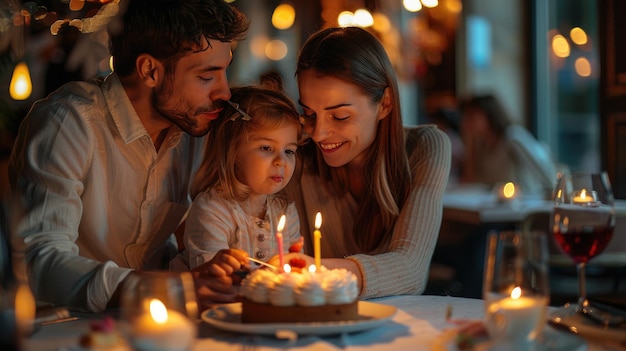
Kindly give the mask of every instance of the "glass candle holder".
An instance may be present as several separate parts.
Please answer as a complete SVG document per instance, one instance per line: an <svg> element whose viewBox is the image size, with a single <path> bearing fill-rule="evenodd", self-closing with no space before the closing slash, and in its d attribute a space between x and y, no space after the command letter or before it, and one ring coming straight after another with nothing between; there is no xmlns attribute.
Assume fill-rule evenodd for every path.
<svg viewBox="0 0 626 351"><path fill-rule="evenodd" d="M198 311L193 280L189 272L149 272L134 275L129 278L123 289L122 302L122 318L126 324L125 329L129 340L135 350L183 351L189 350L197 334L197 327L196 323Z"/></svg>
<svg viewBox="0 0 626 351"><path fill-rule="evenodd" d="M523 233L518 231L490 232L487 243L483 295L485 302L485 323L490 337L495 349L520 350L537 350L542 331L545 325L546 312L549 299L548 264L548 253L545 233L535 232Z"/></svg>

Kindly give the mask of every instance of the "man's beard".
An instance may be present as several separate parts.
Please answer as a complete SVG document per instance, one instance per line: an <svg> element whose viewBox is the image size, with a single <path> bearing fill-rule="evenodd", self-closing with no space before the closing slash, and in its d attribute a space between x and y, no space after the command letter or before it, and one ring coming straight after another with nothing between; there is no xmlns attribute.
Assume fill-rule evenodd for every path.
<svg viewBox="0 0 626 351"><path fill-rule="evenodd" d="M159 114L188 134L195 137L203 136L207 134L209 129L209 123L204 129L199 129L198 120L192 117L211 110L207 108L201 108L196 111L192 111L192 106L183 100L179 100L171 107L167 107L166 102L170 103L174 100L173 96L170 92L166 92L159 94L155 91L152 98L154 107Z"/></svg>

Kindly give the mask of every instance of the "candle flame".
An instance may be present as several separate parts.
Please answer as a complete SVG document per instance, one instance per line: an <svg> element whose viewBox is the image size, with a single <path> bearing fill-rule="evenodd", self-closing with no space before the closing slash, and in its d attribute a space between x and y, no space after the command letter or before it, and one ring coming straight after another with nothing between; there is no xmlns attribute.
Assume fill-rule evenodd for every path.
<svg viewBox="0 0 626 351"><path fill-rule="evenodd" d="M322 221L322 217L320 212L317 212L315 220L315 228L318 229L321 227Z"/></svg>
<svg viewBox="0 0 626 351"><path fill-rule="evenodd" d="M282 232L285 226L286 216L284 215L283 214L280 218L277 228L278 233L279 232Z"/></svg>
<svg viewBox="0 0 626 351"><path fill-rule="evenodd" d="M291 271L291 267L290 265L286 263L286 264L283 265L283 271L286 273L290 273Z"/></svg>
<svg viewBox="0 0 626 351"><path fill-rule="evenodd" d="M514 288L511 293L511 298L514 299L519 299L521 295L521 288L518 286Z"/></svg>
<svg viewBox="0 0 626 351"><path fill-rule="evenodd" d="M316 271L316 266L313 264L312 264L308 267L308 271L311 273L315 273Z"/></svg>
<svg viewBox="0 0 626 351"><path fill-rule="evenodd" d="M32 329L33 320L35 319L36 309L36 303L31 290L28 284L19 284L16 291L15 296L15 316L18 327L24 328L28 330Z"/></svg>
<svg viewBox="0 0 626 351"><path fill-rule="evenodd" d="M158 324L163 324L167 322L168 318L168 314L167 310L165 306L159 299L154 298L150 300L150 313L153 320Z"/></svg>
<svg viewBox="0 0 626 351"><path fill-rule="evenodd" d="M586 189L582 189L580 195L581 199L584 200L585 200L587 196L587 192Z"/></svg>
<svg viewBox="0 0 626 351"><path fill-rule="evenodd" d="M507 182L503 187L503 194L505 198L509 198L509 199L515 196L515 186L513 182Z"/></svg>

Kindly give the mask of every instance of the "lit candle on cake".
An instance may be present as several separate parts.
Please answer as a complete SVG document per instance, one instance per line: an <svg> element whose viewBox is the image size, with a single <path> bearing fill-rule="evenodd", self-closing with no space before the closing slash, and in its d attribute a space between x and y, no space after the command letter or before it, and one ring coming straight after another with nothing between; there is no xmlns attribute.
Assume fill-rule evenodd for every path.
<svg viewBox="0 0 626 351"><path fill-rule="evenodd" d="M319 269L321 265L321 234L320 229L322 222L322 217L320 212L317 212L315 221L314 242L314 257L316 269L319 270Z"/></svg>
<svg viewBox="0 0 626 351"><path fill-rule="evenodd" d="M284 259L283 240L283 236L282 232L284 228L286 219L286 215L282 215L279 221L277 228L276 238L278 247L279 261L279 267L283 268L284 264Z"/></svg>
<svg viewBox="0 0 626 351"><path fill-rule="evenodd" d="M283 267L283 272L288 273L292 272L291 271L291 266L289 264L285 264L281 267Z"/></svg>
<svg viewBox="0 0 626 351"><path fill-rule="evenodd" d="M149 300L149 312L144 313L134 322L133 329L133 343L135 348L141 350L155 349L162 350L188 350L193 342L196 333L194 324L182 314L174 310L168 310L164 304L158 299L154 298Z"/></svg>

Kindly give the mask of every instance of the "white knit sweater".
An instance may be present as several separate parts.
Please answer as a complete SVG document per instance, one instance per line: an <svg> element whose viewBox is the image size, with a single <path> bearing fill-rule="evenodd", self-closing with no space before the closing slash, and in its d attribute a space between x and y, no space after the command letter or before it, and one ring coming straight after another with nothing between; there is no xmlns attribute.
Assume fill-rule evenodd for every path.
<svg viewBox="0 0 626 351"><path fill-rule="evenodd" d="M286 191L290 200L295 201L300 217L300 231L305 240L305 253L312 254L312 234L316 214L319 210L323 216L321 248L321 256L325 258L338 258L345 257L353 260L358 264L363 276L362 299L401 294L421 294L426 286L431 258L437 239L442 217L442 197L448 181L451 158L451 146L447 135L432 125L405 127L405 133L407 144L415 145L409 159L414 188L402 208L389 243L381 246L372 254L362 254L353 240L352 230L357 208L357 202L350 194L340 198L334 197L328 188L321 186L321 180L305 170L300 179L293 178Z"/></svg>

